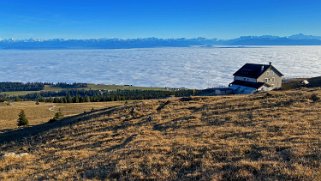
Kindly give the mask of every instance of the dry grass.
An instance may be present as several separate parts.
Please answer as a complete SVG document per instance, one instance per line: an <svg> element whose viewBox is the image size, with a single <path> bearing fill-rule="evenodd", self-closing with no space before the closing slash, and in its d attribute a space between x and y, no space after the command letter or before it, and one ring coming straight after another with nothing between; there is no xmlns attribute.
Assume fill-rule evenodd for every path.
<svg viewBox="0 0 321 181"><path fill-rule="evenodd" d="M195 97L190 101L181 101L177 99L144 101L133 103L129 105L83 114L67 120L53 124L52 129L43 131L37 135L13 142L14 135L22 135L21 131L17 131L9 135L0 135L1 149L2 156L0 162L0 179L27 180L59 179L63 180L90 179L94 180L117 179L200 180L320 180L321 176L321 100L315 101L314 96L321 97L321 90L310 90L275 92L246 96L214 97ZM5 156L11 153L19 158ZM26 132L32 133L33 129L27 128ZM26 157L18 157L24 152ZM10 141L4 144L3 140Z"/></svg>
<svg viewBox="0 0 321 181"><path fill-rule="evenodd" d="M85 111L89 111L93 108L96 109L100 109L106 107L114 106L124 104L121 102L116 102L100 103L102 102L94 103L68 104L43 103L37 105L33 102L15 102L8 104L4 103L0 103L0 132L8 129L12 129L17 128L17 121L18 115L21 110L25 110L28 119L31 125L35 125L40 124L46 122L53 117L56 112L60 109L65 116L69 116L79 114Z"/></svg>

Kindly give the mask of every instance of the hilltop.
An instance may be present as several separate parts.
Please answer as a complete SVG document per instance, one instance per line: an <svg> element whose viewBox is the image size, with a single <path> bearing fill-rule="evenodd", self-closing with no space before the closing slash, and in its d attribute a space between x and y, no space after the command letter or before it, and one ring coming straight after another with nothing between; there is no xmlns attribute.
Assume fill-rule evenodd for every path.
<svg viewBox="0 0 321 181"><path fill-rule="evenodd" d="M196 180L202 179L229 180L315 180L321 179L321 116L321 88L310 88L288 91L279 91L252 95L212 97L172 98L168 99L136 101L123 105L94 111L67 118L57 122L44 124L0 134L0 180L9 179L17 180L54 179L66 180L75 179L95 179L99 180L108 178L121 179Z"/></svg>

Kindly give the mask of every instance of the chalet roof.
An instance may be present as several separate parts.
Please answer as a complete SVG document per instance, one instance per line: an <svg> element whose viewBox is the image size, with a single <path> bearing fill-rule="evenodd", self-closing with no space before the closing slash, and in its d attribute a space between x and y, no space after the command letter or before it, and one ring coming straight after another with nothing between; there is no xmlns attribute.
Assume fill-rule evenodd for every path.
<svg viewBox="0 0 321 181"><path fill-rule="evenodd" d="M258 89L263 86L265 86L269 87L271 86L263 82L249 82L237 80L234 81L230 84L235 85L244 86L253 88Z"/></svg>
<svg viewBox="0 0 321 181"><path fill-rule="evenodd" d="M268 69L271 68L280 76L283 76L283 74L276 69L273 65L259 64L254 64L248 63L246 64L233 74L235 76L239 76L253 78L257 79L259 77Z"/></svg>

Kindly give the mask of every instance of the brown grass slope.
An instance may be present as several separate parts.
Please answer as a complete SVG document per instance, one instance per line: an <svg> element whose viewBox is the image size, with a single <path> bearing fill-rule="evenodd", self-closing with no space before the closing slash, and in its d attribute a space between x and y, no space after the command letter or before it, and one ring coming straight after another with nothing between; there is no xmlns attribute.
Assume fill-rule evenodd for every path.
<svg viewBox="0 0 321 181"><path fill-rule="evenodd" d="M64 104L60 103L41 103L38 105L32 101L21 101L23 102L0 103L0 133L5 131L12 130L17 128L17 121L18 115L22 109L24 110L29 121L30 125L36 125L41 124L46 122L54 116L56 112L61 111L64 116L71 116L79 114L87 111L87 112L93 109L101 109L110 106L115 106L122 105L122 102L96 102L76 104L74 103L68 103Z"/></svg>
<svg viewBox="0 0 321 181"><path fill-rule="evenodd" d="M16 180L59 179L63 180L78 179L91 179L95 180L116 179L200 180L234 180L321 180L321 100L321 89L306 89L297 91L275 92L246 96L212 97L196 97L188 101L182 101L178 99L142 101L123 106L105 109L73 117L59 122L53 123L51 127L47 124L7 133L0 135L0 180L12 179Z"/></svg>

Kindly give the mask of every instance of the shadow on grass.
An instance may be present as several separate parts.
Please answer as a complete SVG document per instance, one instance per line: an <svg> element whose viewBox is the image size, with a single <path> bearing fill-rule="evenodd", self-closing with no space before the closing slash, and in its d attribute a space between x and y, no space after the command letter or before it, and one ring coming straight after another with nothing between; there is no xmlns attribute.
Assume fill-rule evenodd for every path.
<svg viewBox="0 0 321 181"><path fill-rule="evenodd" d="M99 117L103 115L109 114L116 110L123 109L127 107L125 106L122 107L118 106L113 106L115 107L110 107L93 111L88 113L84 113L74 116L64 118L61 120L54 122L50 123L46 123L29 127L27 127L16 130L0 133L0 144L2 144L14 141L17 142L21 142L28 137L39 135L50 130L72 125L76 123L93 119Z"/></svg>

